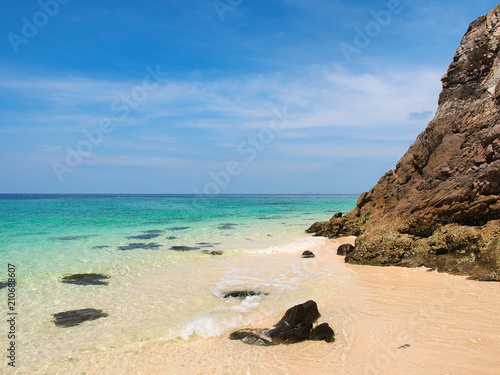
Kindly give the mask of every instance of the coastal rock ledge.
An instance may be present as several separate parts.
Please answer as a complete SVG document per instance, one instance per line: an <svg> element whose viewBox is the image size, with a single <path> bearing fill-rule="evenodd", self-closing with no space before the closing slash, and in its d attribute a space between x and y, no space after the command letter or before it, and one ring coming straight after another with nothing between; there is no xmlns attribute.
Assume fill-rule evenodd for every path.
<svg viewBox="0 0 500 375"><path fill-rule="evenodd" d="M471 23L442 81L443 89L439 97L436 115L397 164L396 169L387 172L371 190L360 195L356 208L344 216L337 214L329 221L314 223L306 232L333 238L352 235L357 236L355 250L346 260L350 263L383 266L428 267L439 271L470 276L477 280L500 281L500 33L500 6Z"/></svg>

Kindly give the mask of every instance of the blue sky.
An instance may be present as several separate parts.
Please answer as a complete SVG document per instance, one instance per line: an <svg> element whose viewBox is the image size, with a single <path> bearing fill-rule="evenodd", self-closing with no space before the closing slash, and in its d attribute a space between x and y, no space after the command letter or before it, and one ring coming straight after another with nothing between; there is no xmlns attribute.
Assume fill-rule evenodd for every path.
<svg viewBox="0 0 500 375"><path fill-rule="evenodd" d="M388 0L381 1L341 0L169 0L117 1L73 0L3 1L0 19L0 193L358 193L370 189L395 164L433 116L441 86L441 80L469 23L499 4L488 0Z"/></svg>

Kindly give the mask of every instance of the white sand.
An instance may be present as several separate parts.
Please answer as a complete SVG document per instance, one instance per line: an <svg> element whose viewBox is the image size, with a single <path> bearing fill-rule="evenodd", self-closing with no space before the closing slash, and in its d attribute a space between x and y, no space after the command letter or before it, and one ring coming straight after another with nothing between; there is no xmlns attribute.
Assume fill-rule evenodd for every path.
<svg viewBox="0 0 500 375"><path fill-rule="evenodd" d="M328 240L326 245L311 249L317 256L308 265L312 270L322 264L338 267L344 276L341 283L325 280L316 285L323 290L315 295L321 315L319 322L328 322L336 332L336 341L330 344L312 341L286 346L258 347L227 339L227 335L208 339L193 339L188 342L159 340L104 347L100 350L81 351L62 360L48 362L38 369L38 373L63 374L282 374L381 374L385 375L418 374L441 375L500 374L500 283L484 283L467 280L463 277L428 272L424 269L387 268L346 265L341 257L336 255L336 248L340 243L353 242L354 238L339 240ZM271 327L290 306L283 306L283 310L275 316L265 318L253 327Z"/></svg>

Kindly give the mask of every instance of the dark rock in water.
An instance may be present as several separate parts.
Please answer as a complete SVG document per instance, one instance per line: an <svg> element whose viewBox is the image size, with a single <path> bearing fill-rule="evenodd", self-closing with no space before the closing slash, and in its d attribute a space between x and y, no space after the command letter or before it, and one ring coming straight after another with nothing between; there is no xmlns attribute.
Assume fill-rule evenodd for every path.
<svg viewBox="0 0 500 375"><path fill-rule="evenodd" d="M314 253L308 250L307 250L302 253L302 258L311 258L315 257Z"/></svg>
<svg viewBox="0 0 500 375"><path fill-rule="evenodd" d="M97 237L97 235L78 235L74 236L68 236L52 237L49 239L65 241L70 241L75 240L84 239L92 237Z"/></svg>
<svg viewBox="0 0 500 375"><path fill-rule="evenodd" d="M281 319L275 326L276 328L285 327L291 327L301 325L305 325L312 324L321 316L318 310L316 302L312 300L307 301L307 302L294 306L286 311L284 316Z"/></svg>
<svg viewBox="0 0 500 375"><path fill-rule="evenodd" d="M147 225L151 225L164 224L172 222L173 220L177 220L174 218L170 218L166 219L156 219L158 220L144 222L143 224Z"/></svg>
<svg viewBox="0 0 500 375"><path fill-rule="evenodd" d="M349 244L343 244L339 246L337 250L337 255L345 256L351 253L355 250L355 247L353 245Z"/></svg>
<svg viewBox="0 0 500 375"><path fill-rule="evenodd" d="M449 273L470 276L475 279L496 280L500 270L500 87L498 71L500 64L500 6L470 23L442 80L442 87L435 116L399 161L393 170L389 170L370 191L361 194L354 209L344 217L332 217L329 221L314 223L308 231L325 237L357 236L355 250L346 260L350 263L380 266L426 267Z"/></svg>
<svg viewBox="0 0 500 375"><path fill-rule="evenodd" d="M196 244L203 248L209 248L214 247L214 245L209 243L198 243Z"/></svg>
<svg viewBox="0 0 500 375"><path fill-rule="evenodd" d="M222 244L220 243L222 242L214 243L201 242L196 244L200 246L201 247L214 247L216 245Z"/></svg>
<svg viewBox="0 0 500 375"><path fill-rule="evenodd" d="M313 323L321 316L314 301L310 300L302 304L297 305L287 310L281 320L271 329L244 329L236 331L230 334L229 338L233 340L240 340L247 344L269 346L267 345L289 344L301 342L307 340L323 340L327 342L334 342L334 333L327 323L320 324L313 330Z"/></svg>
<svg viewBox="0 0 500 375"><path fill-rule="evenodd" d="M153 233L149 233L147 234L132 236L128 236L127 239L139 239L144 240L156 238L160 236L160 234Z"/></svg>
<svg viewBox="0 0 500 375"><path fill-rule="evenodd" d="M100 245L92 247L95 249L100 249L107 248L111 247L108 245Z"/></svg>
<svg viewBox="0 0 500 375"><path fill-rule="evenodd" d="M174 236L170 236L166 238L168 239L166 240L174 240L178 238Z"/></svg>
<svg viewBox="0 0 500 375"><path fill-rule="evenodd" d="M250 345L265 346L273 345L277 345L268 335L269 329L241 329L230 334L229 338L232 340L240 340L245 343Z"/></svg>
<svg viewBox="0 0 500 375"><path fill-rule="evenodd" d="M61 282L65 283L79 285L109 285L108 281L102 281L110 278L109 276L100 274L92 273L88 273L86 274L75 274L63 277Z"/></svg>
<svg viewBox="0 0 500 375"><path fill-rule="evenodd" d="M319 341L325 341L328 343L334 342L335 340L335 335L333 329L327 324L329 323L322 323L314 328L311 332L310 336L310 340Z"/></svg>
<svg viewBox="0 0 500 375"><path fill-rule="evenodd" d="M272 339L274 343L278 343L289 344L301 342L308 340L313 326L312 324L301 324L296 325L292 326L285 326L287 325L280 326L269 331L268 334Z"/></svg>
<svg viewBox="0 0 500 375"><path fill-rule="evenodd" d="M200 248L198 247L180 246L172 246L171 245L170 250L179 251L187 251L196 250L200 250Z"/></svg>
<svg viewBox="0 0 500 375"><path fill-rule="evenodd" d="M90 321L109 316L109 315L100 310L88 308L86 309L74 310L57 313L53 315L54 319L53 321L56 326L65 327L71 327L76 326L86 321Z"/></svg>
<svg viewBox="0 0 500 375"><path fill-rule="evenodd" d="M217 227L218 229L223 230L230 230L234 228L234 227L238 225L239 224L228 223L224 223Z"/></svg>
<svg viewBox="0 0 500 375"><path fill-rule="evenodd" d="M175 227L167 228L167 230L172 231L180 231L185 230L191 228L186 226L185 226L183 227Z"/></svg>
<svg viewBox="0 0 500 375"><path fill-rule="evenodd" d="M223 296L223 298L227 298L231 297L236 298L245 298L249 296L262 295L268 295L269 293L262 292L258 291L245 290L242 290L238 291L234 291L226 292Z"/></svg>
<svg viewBox="0 0 500 375"><path fill-rule="evenodd" d="M130 243L129 245L123 246L118 247L119 250L127 250L142 249L146 249L155 250L161 246L161 245L154 243Z"/></svg>
<svg viewBox="0 0 500 375"><path fill-rule="evenodd" d="M203 250L201 251L205 254L214 255L212 256L219 255L223 255L223 251L219 250Z"/></svg>
<svg viewBox="0 0 500 375"><path fill-rule="evenodd" d="M8 282L0 282L0 289L6 288L8 286Z"/></svg>

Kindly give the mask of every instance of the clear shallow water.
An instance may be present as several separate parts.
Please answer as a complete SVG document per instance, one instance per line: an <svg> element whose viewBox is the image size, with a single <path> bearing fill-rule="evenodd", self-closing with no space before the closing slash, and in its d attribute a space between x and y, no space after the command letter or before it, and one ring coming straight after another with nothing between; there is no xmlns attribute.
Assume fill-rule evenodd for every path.
<svg viewBox="0 0 500 375"><path fill-rule="evenodd" d="M300 252L324 240L303 233L313 222L328 219L337 211L348 212L356 205L357 196L223 196L208 200L189 196L148 196L104 195L42 196L0 195L0 258L2 264L11 263L17 267L19 315L23 322L19 326L20 363L41 362L44 357L65 356L87 347L94 349L103 344L147 341L161 338L173 340L217 336L281 310L294 300L309 299L314 292L303 288L304 281L336 272L313 262L298 262L288 254ZM104 309L109 317L68 328L54 327L51 315L58 312L83 308ZM107 286L81 286L60 283L64 275L85 272L103 273L111 277ZM244 299L221 299L222 293L236 289L254 289L267 291L269 296L257 296ZM154 248L146 249L119 250L139 243ZM222 251L224 255L216 256L205 254L201 250ZM175 245L198 249L189 251L174 251ZM7 275L0 273L0 283Z"/></svg>
<svg viewBox="0 0 500 375"><path fill-rule="evenodd" d="M2 258L21 264L24 281L39 281L41 277L63 271L67 272L102 269L116 265L121 262L151 259L162 255L172 246L200 247L199 243L206 243L206 249L227 250L259 248L263 243L278 243L287 238L293 239L303 236L305 229L315 221L326 220L338 211L347 212L354 207L357 196L225 196L209 200L185 196L69 195L65 196L51 195L0 195L0 252ZM132 243L160 244L158 250L141 250L119 251L118 247L128 245ZM153 238L127 238L149 235Z"/></svg>

